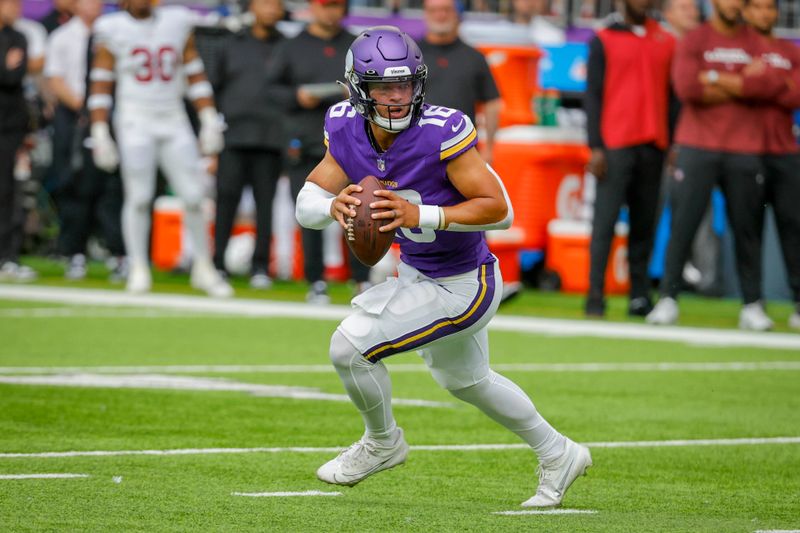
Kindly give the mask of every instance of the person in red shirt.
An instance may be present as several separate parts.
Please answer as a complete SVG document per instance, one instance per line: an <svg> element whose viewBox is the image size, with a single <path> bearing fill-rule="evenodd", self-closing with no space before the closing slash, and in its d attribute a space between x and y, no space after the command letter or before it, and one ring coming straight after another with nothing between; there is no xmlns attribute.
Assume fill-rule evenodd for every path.
<svg viewBox="0 0 800 533"><path fill-rule="evenodd" d="M647 318L648 324L675 324L679 314L677 299L682 283L682 272L696 231L708 204L712 189L718 183L722 188L735 241L736 260L744 306L739 317L740 329L767 330L773 326L761 303L761 263L764 190L760 158L765 142L762 107L760 103L774 99L784 91L786 78L759 58L769 49L767 40L740 21L744 0L711 0L715 10L710 20L685 36L678 44L672 68L673 87L682 103L675 139L679 149L672 187L672 226L659 302Z"/></svg>
<svg viewBox="0 0 800 533"><path fill-rule="evenodd" d="M631 285L628 314L643 317L652 309L647 268L652 245L665 150L669 144L670 67L675 47L675 38L656 21L646 16L652 0L625 0L623 12L607 27L600 30L591 42L587 70L587 87L584 104L587 115L588 140L592 152L589 169L598 179L590 247L590 274L589 292L585 307L585 315L600 317L605 314L604 281L614 228L621 206L627 203L630 215L629 250L628 254Z"/></svg>
<svg viewBox="0 0 800 533"><path fill-rule="evenodd" d="M785 88L776 99L766 102L760 109L765 125L765 146L763 160L767 200L773 207L789 282L795 302L795 310L789 319L789 327L800 330L800 211L796 208L800 198L800 148L793 133L793 110L800 108L800 48L788 41L777 39L771 33L779 15L775 0L749 0L743 12L745 21L758 32L767 38L769 50L761 55L761 59L783 74L787 80Z"/></svg>

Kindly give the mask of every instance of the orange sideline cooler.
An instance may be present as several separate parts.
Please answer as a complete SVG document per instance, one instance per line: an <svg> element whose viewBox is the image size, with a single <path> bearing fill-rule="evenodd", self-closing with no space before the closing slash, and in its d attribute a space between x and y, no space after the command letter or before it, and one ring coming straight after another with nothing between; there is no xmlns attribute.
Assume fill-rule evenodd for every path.
<svg viewBox="0 0 800 533"><path fill-rule="evenodd" d="M184 257L183 234L183 203L178 197L168 196L162 196L157 198L154 204L151 251L151 259L154 266L161 270L174 270L180 266ZM236 223L233 228L232 235L248 232L255 233L255 227L249 223ZM206 204L202 207L209 223L209 239L213 239L214 228L211 204Z"/></svg>
<svg viewBox="0 0 800 533"><path fill-rule="evenodd" d="M588 292L590 263L589 245L591 238L591 224L585 221L567 220L552 220L548 225L549 240L545 263L545 268L558 274L560 278L562 290L566 292L583 293ZM613 239L605 279L605 293L610 294L626 294L629 290L629 279L627 255L627 225L619 222L615 228L615 235Z"/></svg>
<svg viewBox="0 0 800 533"><path fill-rule="evenodd" d="M498 130L495 140L493 166L503 180L514 208L514 226L524 230L522 248L545 249L547 245L547 224L555 218L574 219L579 217L582 200L583 177L590 152L585 143L585 132L579 128L528 126L514 126Z"/></svg>
<svg viewBox="0 0 800 533"><path fill-rule="evenodd" d="M494 45L484 44L477 47L485 56L501 96L503 104L499 115L499 126L503 127L520 124L532 124L537 121L532 109L533 97L538 85L538 62L542 55L541 51L531 46Z"/></svg>

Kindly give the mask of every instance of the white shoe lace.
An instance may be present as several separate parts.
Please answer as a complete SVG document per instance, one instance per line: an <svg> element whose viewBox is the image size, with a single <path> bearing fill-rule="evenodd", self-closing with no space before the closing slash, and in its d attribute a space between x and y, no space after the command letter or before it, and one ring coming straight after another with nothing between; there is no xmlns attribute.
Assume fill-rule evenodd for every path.
<svg viewBox="0 0 800 533"><path fill-rule="evenodd" d="M537 488L536 494L539 495L540 494L545 495L545 489L552 489L551 482L556 469L539 464L536 469L536 473L539 480L539 484Z"/></svg>
<svg viewBox="0 0 800 533"><path fill-rule="evenodd" d="M370 464L370 458L376 456L375 444L366 439L361 439L340 453L340 461L344 469L349 470L360 470Z"/></svg>

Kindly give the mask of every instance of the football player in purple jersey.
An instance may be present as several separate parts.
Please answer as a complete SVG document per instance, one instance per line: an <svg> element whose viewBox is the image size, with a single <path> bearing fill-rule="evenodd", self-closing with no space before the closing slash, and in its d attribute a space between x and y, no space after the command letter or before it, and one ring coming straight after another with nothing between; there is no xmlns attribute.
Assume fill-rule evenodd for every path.
<svg viewBox="0 0 800 533"><path fill-rule="evenodd" d="M365 435L316 471L324 482L353 486L370 475L405 462L409 447L392 414L390 379L382 358L415 349L427 364L434 379L456 397L474 405L529 444L539 459L539 484L535 495L521 505L529 507L559 506L568 486L592 464L589 450L560 434L539 414L525 391L489 368L487 324L494 315L501 299L502 283L497 260L489 251L483 234L484 230L509 228L514 214L501 180L475 149L477 133L469 118L460 111L424 103L426 68L420 49L409 36L392 26L380 26L363 31L351 45L346 61L345 78L351 97L329 108L325 122L326 156L308 177L296 203L296 218L305 227L320 229L336 219L344 228L346 216L356 216L352 208L359 201L350 194L361 189L355 184L367 175L375 175L385 185L370 206L390 210L371 215L386 222L380 231L395 232L402 256L397 275L352 299L355 311L336 328L330 343L330 357L350 397L365 421Z"/></svg>

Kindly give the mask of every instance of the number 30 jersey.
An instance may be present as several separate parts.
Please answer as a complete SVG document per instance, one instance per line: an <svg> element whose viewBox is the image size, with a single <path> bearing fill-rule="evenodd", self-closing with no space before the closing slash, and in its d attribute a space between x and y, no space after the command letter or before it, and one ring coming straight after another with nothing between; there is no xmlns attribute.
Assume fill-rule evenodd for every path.
<svg viewBox="0 0 800 533"><path fill-rule="evenodd" d="M415 204L447 206L455 205L467 200L447 178L447 163L476 145L477 132L470 119L459 110L424 104L420 117L407 129L398 134L392 145L384 152L377 152L368 138L368 122L358 114L347 100L330 107L325 118L325 141L330 153L352 181L356 183L369 174L376 176L386 188ZM418 228L399 228L394 239L400 244L401 260L431 277L442 277L464 273L477 268L491 258L483 232L452 232Z"/></svg>
<svg viewBox="0 0 800 533"><path fill-rule="evenodd" d="M115 98L117 109L143 109L157 112L183 109L182 99L185 89L185 76L183 70L183 53L188 39L192 31L196 17L192 11L181 6L156 7L149 19L136 19L124 10L104 15L98 18L94 26L95 43L105 46L115 58L116 91Z"/></svg>

